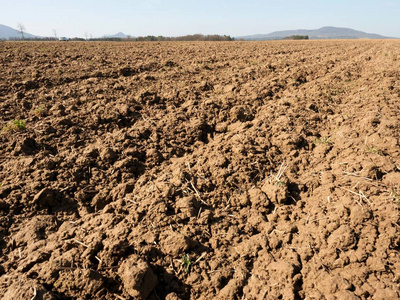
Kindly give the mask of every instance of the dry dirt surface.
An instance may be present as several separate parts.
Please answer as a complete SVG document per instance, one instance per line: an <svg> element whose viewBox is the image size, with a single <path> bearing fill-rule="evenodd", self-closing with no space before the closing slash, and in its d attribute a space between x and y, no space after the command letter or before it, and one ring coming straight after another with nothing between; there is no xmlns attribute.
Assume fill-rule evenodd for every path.
<svg viewBox="0 0 400 300"><path fill-rule="evenodd" d="M61 43L0 42L0 299L8 299L365 299L399 299L400 271L400 237L399 214L400 190L400 41L323 41L168 43Z"/></svg>

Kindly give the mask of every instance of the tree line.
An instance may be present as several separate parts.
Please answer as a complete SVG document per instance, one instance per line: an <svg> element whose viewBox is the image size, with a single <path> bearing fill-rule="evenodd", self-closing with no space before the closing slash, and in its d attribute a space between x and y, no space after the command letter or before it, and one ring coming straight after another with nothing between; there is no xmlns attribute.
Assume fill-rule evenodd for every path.
<svg viewBox="0 0 400 300"><path fill-rule="evenodd" d="M236 40L228 35L216 35L218 34L211 35L195 34L176 37L169 37L148 35L148 36L133 37L129 36L123 38L121 37L111 37L93 38L90 34L90 39L87 32L85 32L85 38L80 38L76 37L72 38L60 38L64 41L68 40L73 41L232 41ZM22 23L18 23L17 27L21 37L12 37L7 40L13 41L17 41L21 40L28 41L54 41L58 40L56 29L52 29L53 37L39 37L27 38L24 34L26 31L25 27Z"/></svg>
<svg viewBox="0 0 400 300"><path fill-rule="evenodd" d="M309 38L309 36L307 35L291 35L293 36L288 36L283 39L285 40L308 40Z"/></svg>
<svg viewBox="0 0 400 300"><path fill-rule="evenodd" d="M129 37L124 38L114 37L105 37L101 38L91 39L89 40L108 41L234 41L234 38L227 35L210 35L195 34L191 35L188 35L176 37L154 36L152 35L136 37Z"/></svg>

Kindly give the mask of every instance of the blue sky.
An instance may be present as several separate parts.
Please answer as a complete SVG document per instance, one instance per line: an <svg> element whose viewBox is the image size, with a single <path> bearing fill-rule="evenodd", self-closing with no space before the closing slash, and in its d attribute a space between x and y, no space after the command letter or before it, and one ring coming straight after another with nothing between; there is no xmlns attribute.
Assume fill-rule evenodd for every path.
<svg viewBox="0 0 400 300"><path fill-rule="evenodd" d="M196 0L114 0L72 0L68 1L58 0L0 0L0 23L11 27L16 28L18 23L23 23L28 33L44 36L51 36L54 28L57 32L57 36L82 37L86 34L98 37L107 34L114 34L120 31L133 36L146 35L154 35L175 36L198 33L209 34L224 34L235 36L263 33L268 33L279 30L298 29L315 29L325 26L347 27L371 33L376 33L388 36L400 37L400 0L335 0L271 0L267 1L255 0Z"/></svg>

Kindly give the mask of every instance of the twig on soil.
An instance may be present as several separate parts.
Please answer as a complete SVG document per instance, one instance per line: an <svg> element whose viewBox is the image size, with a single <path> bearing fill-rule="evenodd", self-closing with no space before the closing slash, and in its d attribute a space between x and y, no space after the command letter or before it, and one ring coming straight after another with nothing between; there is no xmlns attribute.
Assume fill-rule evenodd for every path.
<svg viewBox="0 0 400 300"><path fill-rule="evenodd" d="M36 287L33 287L33 295L30 299L30 300L34 300L36 298L37 294L37 292Z"/></svg>
<svg viewBox="0 0 400 300"><path fill-rule="evenodd" d="M273 234L275 232L281 235L287 234L286 233L286 231L283 231L275 229L269 234Z"/></svg>
<svg viewBox="0 0 400 300"><path fill-rule="evenodd" d="M138 202L131 199L124 198L126 199L124 200L128 200L127 201L132 203L133 204L138 204Z"/></svg>
<svg viewBox="0 0 400 300"><path fill-rule="evenodd" d="M77 240L74 240L75 242L87 248L89 248L89 246Z"/></svg>
<svg viewBox="0 0 400 300"><path fill-rule="evenodd" d="M338 134L340 138L344 138L344 136L341 132L337 132L337 134Z"/></svg>
<svg viewBox="0 0 400 300"><path fill-rule="evenodd" d="M202 198L199 192L195 186L192 181L189 181L189 182L195 193L199 199L203 204L208 205Z"/></svg>
<svg viewBox="0 0 400 300"><path fill-rule="evenodd" d="M39 133L42 134L45 132L42 130L35 129L33 130Z"/></svg>
<svg viewBox="0 0 400 300"><path fill-rule="evenodd" d="M328 215L327 217L323 217L316 219L315 219L309 222L311 223L326 219L329 219Z"/></svg>
<svg viewBox="0 0 400 300"><path fill-rule="evenodd" d="M365 195L361 190L360 193L359 193L363 199L365 199L369 204L373 204L372 203Z"/></svg>
<svg viewBox="0 0 400 300"><path fill-rule="evenodd" d="M197 264L199 261L205 257L207 253L205 252L192 264Z"/></svg>
<svg viewBox="0 0 400 300"><path fill-rule="evenodd" d="M276 175L272 175L276 181L276 182L280 182L280 180L284 172L288 166L288 164L284 165L284 163L282 163Z"/></svg>
<svg viewBox="0 0 400 300"><path fill-rule="evenodd" d="M268 291L268 290L266 287L265 290L261 298L259 299L265 299L267 295Z"/></svg>
<svg viewBox="0 0 400 300"><path fill-rule="evenodd" d="M358 177L366 180L373 181L373 179L366 177L361 176L354 173L351 173L344 171L341 173L348 175Z"/></svg>
<svg viewBox="0 0 400 300"><path fill-rule="evenodd" d="M230 208L230 204L228 204L224 209L223 207L223 211L225 211L229 209Z"/></svg>
<svg viewBox="0 0 400 300"><path fill-rule="evenodd" d="M281 285L281 283L280 282L276 282L276 283L270 285L270 287L273 287Z"/></svg>
<svg viewBox="0 0 400 300"><path fill-rule="evenodd" d="M362 202L360 202L364 199L367 203L372 204L372 203L365 195L361 190L359 193L357 193L355 192L346 188L342 187L338 187L349 192L355 195L359 196L359 200L356 200L357 203L361 206L362 206Z"/></svg>
<svg viewBox="0 0 400 300"><path fill-rule="evenodd" d="M99 266L102 265L102 260L97 256L94 257L99 261Z"/></svg>
<svg viewBox="0 0 400 300"><path fill-rule="evenodd" d="M62 189L59 191L62 192L68 189L70 187L66 187Z"/></svg>
<svg viewBox="0 0 400 300"><path fill-rule="evenodd" d="M197 219L199 219L202 209L202 207L200 207L200 208L197 215Z"/></svg>
<svg viewBox="0 0 400 300"><path fill-rule="evenodd" d="M198 197L201 198L201 197L198 190L197 190L192 181L190 181L190 183L193 189Z"/></svg>
<svg viewBox="0 0 400 300"><path fill-rule="evenodd" d="M126 300L126 298L124 298L118 295L116 295L114 296L121 300Z"/></svg>
<svg viewBox="0 0 400 300"><path fill-rule="evenodd" d="M210 237L212 237L211 233L206 231L205 229L202 229L203 234L204 233Z"/></svg>
<svg viewBox="0 0 400 300"><path fill-rule="evenodd" d="M311 215L309 212L308 215L306 219L305 224L308 224L309 220L309 219Z"/></svg>

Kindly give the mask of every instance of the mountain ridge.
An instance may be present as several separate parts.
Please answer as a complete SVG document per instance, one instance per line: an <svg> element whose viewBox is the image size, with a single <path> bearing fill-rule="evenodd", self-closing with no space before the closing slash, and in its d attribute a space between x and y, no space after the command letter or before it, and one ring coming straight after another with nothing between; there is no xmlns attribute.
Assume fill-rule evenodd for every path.
<svg viewBox="0 0 400 300"><path fill-rule="evenodd" d="M113 35L107 35L103 36L106 38L127 38L131 36L129 35L127 35L122 32L119 32Z"/></svg>
<svg viewBox="0 0 400 300"><path fill-rule="evenodd" d="M266 34L258 34L243 36L234 37L238 39L251 40L277 40L282 39L289 36L298 35L308 35L310 39L390 39L393 37L388 37L377 34L363 32L349 28L329 26L325 26L318 29L301 29L291 30L277 31Z"/></svg>
<svg viewBox="0 0 400 300"><path fill-rule="evenodd" d="M20 39L21 37L21 32L11 27L1 24L0 25L0 39ZM37 38L38 36L25 32L24 33L24 38Z"/></svg>

